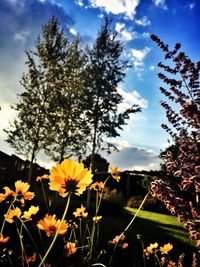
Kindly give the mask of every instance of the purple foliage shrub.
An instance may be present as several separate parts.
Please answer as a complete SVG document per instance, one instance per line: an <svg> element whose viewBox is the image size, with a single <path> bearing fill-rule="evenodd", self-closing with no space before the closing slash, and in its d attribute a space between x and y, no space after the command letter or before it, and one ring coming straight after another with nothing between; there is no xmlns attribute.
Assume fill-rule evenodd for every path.
<svg viewBox="0 0 200 267"><path fill-rule="evenodd" d="M175 188L172 184L161 179L151 182L151 189L154 195L163 202L171 213L177 215L180 221L188 232L190 237L195 243L199 252L200 250L200 215L198 207L198 199L200 191L200 97L199 82L200 62L194 63L186 56L184 52L179 52L181 45L177 43L174 49L170 51L167 45L162 42L156 35L151 35L152 40L163 50L166 60L170 66L164 64L160 62L158 65L162 72L157 74L164 85L160 89L161 93L165 96L166 101L161 101L161 105L165 110L169 125L163 124L162 126L171 136L173 140L177 145L178 155L175 160L170 151L166 152L165 159L167 172L174 177L176 184Z"/></svg>

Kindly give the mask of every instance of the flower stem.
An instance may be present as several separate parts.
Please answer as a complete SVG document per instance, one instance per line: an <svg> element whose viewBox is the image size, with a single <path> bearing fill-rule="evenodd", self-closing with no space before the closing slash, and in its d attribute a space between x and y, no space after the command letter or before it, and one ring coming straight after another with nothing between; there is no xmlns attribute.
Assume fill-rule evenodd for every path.
<svg viewBox="0 0 200 267"><path fill-rule="evenodd" d="M53 239L47 251L42 260L38 266L39 267L41 267L45 261L51 250L52 249L55 242L57 238L59 231L66 216L68 209L70 201L71 194L69 194L68 197L65 209L61 220L57 230Z"/></svg>

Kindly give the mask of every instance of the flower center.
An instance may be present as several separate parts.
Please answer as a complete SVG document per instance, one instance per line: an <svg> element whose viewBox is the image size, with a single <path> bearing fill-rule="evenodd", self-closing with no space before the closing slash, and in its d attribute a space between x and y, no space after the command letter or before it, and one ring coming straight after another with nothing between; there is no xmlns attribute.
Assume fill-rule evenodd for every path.
<svg viewBox="0 0 200 267"><path fill-rule="evenodd" d="M75 179L66 179L65 181L65 185L61 187L63 188L67 191L65 192L76 193L79 188L77 185L78 185L78 181Z"/></svg>

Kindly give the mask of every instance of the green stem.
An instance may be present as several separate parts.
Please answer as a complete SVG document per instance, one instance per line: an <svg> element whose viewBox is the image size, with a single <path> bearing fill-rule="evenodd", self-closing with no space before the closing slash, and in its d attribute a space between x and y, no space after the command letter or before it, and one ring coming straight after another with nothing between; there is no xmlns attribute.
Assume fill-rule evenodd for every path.
<svg viewBox="0 0 200 267"><path fill-rule="evenodd" d="M137 216L143 205L147 198L150 193L147 193L139 207L136 212L134 216L123 232L120 234L122 235L127 231Z"/></svg>
<svg viewBox="0 0 200 267"><path fill-rule="evenodd" d="M155 256L157 260L159 267L161 267L160 261L156 253L155 252Z"/></svg>
<svg viewBox="0 0 200 267"><path fill-rule="evenodd" d="M122 236L123 236L126 231L127 231L134 221L142 207L147 198L150 193L148 192L144 198L142 202L137 210L135 214L127 226L124 230L120 235L120 237ZM114 253L120 240L120 238L119 238L118 243L117 241L113 249L113 253ZM109 261L109 266L112 266L113 256L114 255L112 255Z"/></svg>
<svg viewBox="0 0 200 267"><path fill-rule="evenodd" d="M52 249L55 242L57 238L59 231L66 216L68 209L70 201L71 194L69 194L68 197L66 206L61 220L57 230L53 239L47 251L46 252L46 253L43 258L38 267L41 267L45 261L51 250Z"/></svg>
<svg viewBox="0 0 200 267"><path fill-rule="evenodd" d="M38 255L41 261L42 259L42 257L34 240L31 234L23 221L20 219L20 221L22 225L28 234L31 240ZM45 267L45 264L42 265Z"/></svg>
<svg viewBox="0 0 200 267"><path fill-rule="evenodd" d="M81 246L83 246L82 232L82 220L80 217L79 222L79 230L80 238Z"/></svg>
<svg viewBox="0 0 200 267"><path fill-rule="evenodd" d="M20 242L21 250L22 265L24 267L24 258L26 261L28 267L28 264L26 254L23 243L22 238L23 237L22 234L22 224L21 227L20 232L19 230L16 222L16 227Z"/></svg>
<svg viewBox="0 0 200 267"><path fill-rule="evenodd" d="M1 229L0 233L0 237L1 237L5 226L5 221L6 223L5 216L4 218ZM14 203L16 199L14 199L11 203L6 213L7 214L10 210Z"/></svg>
<svg viewBox="0 0 200 267"><path fill-rule="evenodd" d="M47 200L44 188L43 180L42 182L42 190L45 204L47 208L48 213L49 211L49 205L47 204Z"/></svg>

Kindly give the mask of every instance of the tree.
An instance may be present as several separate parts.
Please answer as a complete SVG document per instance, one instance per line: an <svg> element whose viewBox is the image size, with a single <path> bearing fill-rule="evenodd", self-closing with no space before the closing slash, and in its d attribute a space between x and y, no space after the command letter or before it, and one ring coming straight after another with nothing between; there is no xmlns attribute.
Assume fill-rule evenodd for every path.
<svg viewBox="0 0 200 267"><path fill-rule="evenodd" d="M23 93L19 94L19 102L15 104L12 108L18 112L17 116L11 124L10 122L10 128L4 130L7 134L7 138L6 140L19 154L24 156L30 160L30 167L28 177L29 182L31 180L33 162L37 154L42 147L47 134L45 125L46 121L45 114L45 106L47 101L48 95L43 85L43 78L41 69L37 67L31 52L26 52L28 59L26 63L28 66L28 72L22 76L21 83L25 90Z"/></svg>
<svg viewBox="0 0 200 267"><path fill-rule="evenodd" d="M94 171L95 173L100 172L106 172L106 173L108 172L109 162L98 154L95 154L94 157ZM91 160L92 155L89 155L84 161L83 159L83 163L85 167L90 168Z"/></svg>
<svg viewBox="0 0 200 267"><path fill-rule="evenodd" d="M199 204L198 200L200 189L200 147L199 143L200 137L200 99L199 82L200 62L194 63L186 56L184 52L178 52L181 46L178 42L173 50L169 50L168 45L164 44L157 36L152 35L152 39L165 52L165 59L170 61L170 66L162 64L161 62L157 65L164 71L157 76L165 83L166 88L160 87L162 94L166 97L167 101L161 101L161 105L165 108L167 117L170 125L163 125L163 127L172 137L177 147L178 156L174 157L174 153L167 153L165 158L167 171L172 174L175 179L177 178L176 187L160 179L152 182L151 189L156 196L165 204L172 214L176 214L184 226L184 228L188 230L190 238L195 241L198 252L200 248L200 235ZM196 201L191 197L197 195ZM192 266L199 266L197 264Z"/></svg>
<svg viewBox="0 0 200 267"><path fill-rule="evenodd" d="M38 39L37 46L37 56L41 59L41 63L43 67L47 87L51 96L50 107L48 114L48 119L51 129L51 133L49 134L45 144L45 151L55 161L61 161L66 157L76 156L80 158L86 148L84 135L88 131L82 113L82 101L84 74L85 70L84 67L86 58L83 51L80 48L80 39L78 38L71 42L65 37L62 29L59 29L59 25L56 19L52 18L47 25L43 29L43 39Z"/></svg>
<svg viewBox="0 0 200 267"><path fill-rule="evenodd" d="M130 114L140 111L140 109L136 104L129 109L122 113L118 113L118 105L123 101L123 97L118 93L117 88L120 82L122 82L125 76L128 65L128 61L123 61L121 57L123 50L123 46L119 40L117 33L111 29L111 22L106 18L93 46L89 52L89 60L87 68L87 72L88 74L85 85L85 96L87 105L85 114L89 127L91 131L87 141L91 144L92 155L91 153L91 164L93 172L94 170L94 164L95 154L98 149L104 149L109 153L111 148L117 148L112 144L105 139L119 136L118 130L122 130L122 126L126 124Z"/></svg>
<svg viewBox="0 0 200 267"><path fill-rule="evenodd" d="M27 63L28 67L28 73L23 75L21 83L25 90L20 96L20 100L14 107L18 112L17 117L12 124L10 129L6 130L8 135L7 141L18 153L29 157L32 167L32 163L40 149L45 149L46 153L56 160L62 161L64 157L68 157L72 155L79 156L86 147L82 142L85 140L83 135L87 130L86 124L84 124L80 102L82 101L84 64L85 58L79 47L80 40L78 39L71 42L66 38L63 29L61 29L57 19L53 16L42 28L42 35L38 37L34 51L27 52L28 59ZM31 170L30 168L29 180L31 176Z"/></svg>

